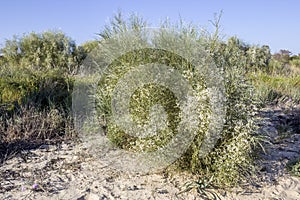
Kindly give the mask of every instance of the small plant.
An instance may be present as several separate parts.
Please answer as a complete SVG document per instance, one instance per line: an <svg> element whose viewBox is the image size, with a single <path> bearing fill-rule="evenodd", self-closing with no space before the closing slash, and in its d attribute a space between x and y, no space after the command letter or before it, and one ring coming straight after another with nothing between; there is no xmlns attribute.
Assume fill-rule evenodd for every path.
<svg viewBox="0 0 300 200"><path fill-rule="evenodd" d="M287 166L288 171L293 175L296 176L300 177L300 158L293 160L288 163Z"/></svg>
<svg viewBox="0 0 300 200"><path fill-rule="evenodd" d="M194 189L196 189L197 193L201 196L200 197L207 199L212 199L217 200L221 199L217 193L217 192L210 191L209 189L214 187L211 184L213 179L213 175L210 179L204 178L200 178L196 181L189 181L185 183L182 187L183 189L178 193L175 195L179 195L183 193L188 192Z"/></svg>

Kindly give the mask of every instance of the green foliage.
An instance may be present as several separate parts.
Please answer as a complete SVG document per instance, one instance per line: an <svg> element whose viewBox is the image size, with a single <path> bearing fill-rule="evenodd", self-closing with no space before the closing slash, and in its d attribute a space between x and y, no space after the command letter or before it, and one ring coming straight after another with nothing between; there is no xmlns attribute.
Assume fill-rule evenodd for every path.
<svg viewBox="0 0 300 200"><path fill-rule="evenodd" d="M130 136L113 123L107 123L108 131L108 136L114 143L123 148L134 151L140 150L145 151L153 151L166 144L177 132L177 128L179 121L179 108L174 95L168 88L151 84L143 87L135 91L131 98L130 105L131 114L136 123L142 125L148 122L150 113L151 113L150 108L159 103L167 113L168 128L159 132L155 136L143 138L143 139ZM103 76L99 83L97 98L99 103L98 106L98 113L104 114L104 118L110 119L111 115L111 96L118 81L124 74L135 66L150 63L157 63L166 64L182 72L189 79L195 82L195 88L203 89L203 82L194 75L196 77L188 76L189 71L183 71L191 67L187 62L180 57L174 55L169 52L161 50L145 49L141 51L130 52L124 55L115 62L112 63L107 70L108 73ZM203 112L208 112L208 108L205 108ZM202 117L205 119L206 115Z"/></svg>
<svg viewBox="0 0 300 200"><path fill-rule="evenodd" d="M254 121L254 117L256 110L253 99L254 93L253 88L248 80L244 77L249 61L247 51L251 48L252 63L261 60L260 65L266 66L269 52L267 46L256 54L257 49L249 47L240 42L237 38L230 38L227 42L219 41L215 34L209 36L198 33L196 27L180 25L173 25L169 23L163 23L161 30L167 28L178 31L178 36L196 38L211 54L217 66L221 71L224 70L226 97L226 121L222 133L222 138L218 140L217 144L212 152L204 157L200 157L200 148L203 142L204 135L207 131L210 122L208 118L211 109L209 103L209 99L204 97L202 104L201 122L199 126L194 140L186 152L175 164L178 168L189 170L204 176L210 177L214 176L213 183L223 187L235 185L245 177L247 171L252 170L252 161L251 157L252 147L255 143L255 139L253 133L256 127ZM140 120L141 125L146 122L150 113L149 108L156 103L162 104L168 116L168 127L167 131L158 133L158 136L145 138L135 138L127 134L111 122L111 97L115 86L120 78L127 72L136 66L154 61L165 64L179 70L193 84L193 88L199 88L196 92L199 97L206 95L202 93L205 88L205 83L201 77L197 77L193 67L187 62L162 51L147 52L131 52L119 58L108 67L107 72L101 78L96 96L98 101L97 108L100 116L105 118L107 129L107 134L112 141L121 148L134 151L152 151L160 147L168 142L170 138L176 134L176 127L180 118L180 114L173 95L165 88L152 85L148 85L136 91L131 98L130 107L130 112L134 119ZM131 29L142 30L146 22L136 17L130 18L128 22L119 15L104 30L100 35L105 39L110 38L115 34L123 33ZM165 40L163 33L160 37L156 38L157 42ZM121 41L125 44L131 41ZM261 58L256 58L257 54Z"/></svg>
<svg viewBox="0 0 300 200"><path fill-rule="evenodd" d="M101 38L106 39L110 38L114 35L124 32L132 30L137 30L135 31L141 30L146 27L147 27L147 22L140 17L139 17L135 15L132 15L128 18L130 19L126 21L122 15L120 11L119 13L114 16L113 19L110 20L110 24L105 26L104 28L99 35Z"/></svg>
<svg viewBox="0 0 300 200"><path fill-rule="evenodd" d="M73 84L73 80L61 73L61 70L53 70L35 71L29 68L11 67L6 66L0 70L0 144L1 148L6 150L0 152L0 162L9 156L26 148L33 148L41 144L48 143L55 143L67 139L77 138L73 126L72 117L70 117L71 95Z"/></svg>
<svg viewBox="0 0 300 200"><path fill-rule="evenodd" d="M256 110L254 95L254 89L246 78L246 72L245 68L247 61L247 57L245 54L245 45L240 42L237 38L231 38L225 43L220 41L214 42L218 45L212 50L212 55L218 67L224 68L224 74L226 94L226 120L222 135L222 139L220 139L215 149L206 157L202 159L198 159L195 152L199 152L199 146L201 146L202 138L197 136L195 141L192 145L192 152L194 152L190 157L184 158L184 163L189 163L186 168L190 168L195 171L206 176L214 176L214 184L225 186L237 183L243 178L242 174L246 171L252 171L252 163L251 154L253 145L257 142L253 136L256 127L254 117Z"/></svg>
<svg viewBox="0 0 300 200"><path fill-rule="evenodd" d="M289 99L292 99L295 103L299 103L300 101L300 76L295 76L287 77L280 75L269 75L265 73L258 73L251 75L251 77L252 81L256 88L256 93L262 104L266 105L264 104L270 103L276 101L283 101L283 102Z"/></svg>
<svg viewBox="0 0 300 200"><path fill-rule="evenodd" d="M25 68L18 68L8 67L0 71L0 105L8 105L11 109L18 105L25 104L29 104L38 106L44 108L51 106L62 106L65 108L69 108L71 105L71 95L73 84L73 79L66 76L59 71L61 70L54 70L39 72L41 71L35 71Z"/></svg>
<svg viewBox="0 0 300 200"><path fill-rule="evenodd" d="M259 70L267 71L268 70L268 66L271 59L271 52L269 46L264 45L264 46L261 47L255 46L250 47L248 51L247 52L248 62L252 69Z"/></svg>
<svg viewBox="0 0 300 200"><path fill-rule="evenodd" d="M250 46L244 43L236 37L230 37L226 42L220 41L219 42L211 42L219 47L210 48L215 51L213 55L217 58L219 56L223 57L222 62L225 62L219 64L225 64L231 66L238 66L242 67L245 71L255 71L260 70L267 71L268 69L269 63L271 59L271 54L269 46L265 45L261 47L257 46ZM214 48L218 48L217 50Z"/></svg>
<svg viewBox="0 0 300 200"><path fill-rule="evenodd" d="M79 48L81 48L84 50L82 51L88 54L89 53L99 45L99 41L93 40L95 41L90 41L86 42L79 46Z"/></svg>
<svg viewBox="0 0 300 200"><path fill-rule="evenodd" d="M14 103L20 104L25 97L36 90L37 90L37 79L38 79L35 74L31 71L27 69L18 69L10 67L4 67L0 72L0 104L16 104Z"/></svg>
<svg viewBox="0 0 300 200"><path fill-rule="evenodd" d="M42 73L38 73L39 79L38 85L38 89L33 93L29 96L27 101L33 102L38 105L45 107L53 106L58 107L62 106L66 109L69 109L71 106L71 94L73 86L73 78L60 73L60 71L52 70L50 70L50 71Z"/></svg>
<svg viewBox="0 0 300 200"><path fill-rule="evenodd" d="M81 64L82 54L81 56L82 51L79 51L74 41L61 32L52 32L48 31L40 34L33 32L20 38L16 37L16 35L13 39L5 41L5 46L1 49L3 56L4 64L9 66L16 67L31 67L37 70L61 69L66 72L71 73L77 70L78 66Z"/></svg>
<svg viewBox="0 0 300 200"><path fill-rule="evenodd" d="M300 158L290 161L287 165L287 168L292 175L300 177Z"/></svg>
<svg viewBox="0 0 300 200"><path fill-rule="evenodd" d="M221 199L217 193L209 190L210 187L213 187L210 185L213 179L213 177L212 176L210 180L208 180L205 178L200 178L196 181L189 181L184 184L183 189L177 195L184 193L184 192L188 192L193 189L196 189L200 197L207 199L212 199L217 200Z"/></svg>

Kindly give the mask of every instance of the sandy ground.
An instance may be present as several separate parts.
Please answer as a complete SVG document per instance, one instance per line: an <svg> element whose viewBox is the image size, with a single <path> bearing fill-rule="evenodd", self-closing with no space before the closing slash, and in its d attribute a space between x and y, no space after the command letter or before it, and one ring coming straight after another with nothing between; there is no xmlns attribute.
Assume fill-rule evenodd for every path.
<svg viewBox="0 0 300 200"><path fill-rule="evenodd" d="M108 163L91 155L88 148L81 143L65 143L58 145L43 145L35 149L22 151L19 155L13 157L5 161L0 167L0 199L68 199L72 200L121 199L204 199L194 190L180 194L183 184L193 179L190 175L181 173L173 173L139 174L127 172L119 172L109 167ZM278 107L269 107L261 111L262 120L261 125L261 132L270 138L270 142L265 144L266 153L261 155L261 159L257 161L257 165L260 169L253 182L247 186L239 188L232 188L226 191L216 190L211 190L218 193L221 199L274 199L288 199L293 200L300 199L300 178L290 176L287 172L285 166L288 161L300 157L300 123L292 121L294 115L290 108Z"/></svg>

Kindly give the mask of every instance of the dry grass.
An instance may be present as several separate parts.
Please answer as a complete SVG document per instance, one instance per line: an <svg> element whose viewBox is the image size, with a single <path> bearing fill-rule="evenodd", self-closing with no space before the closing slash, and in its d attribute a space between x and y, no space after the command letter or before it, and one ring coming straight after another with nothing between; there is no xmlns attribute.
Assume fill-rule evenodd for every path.
<svg viewBox="0 0 300 200"><path fill-rule="evenodd" d="M54 108L52 109L48 109L40 110L36 107L32 106L23 106L9 112L2 108L1 112L0 123L0 163L15 154L25 149L31 149L36 147L42 144L58 143L64 140L68 140L72 138L76 138L76 134L74 130L72 120L68 113L59 110Z"/></svg>

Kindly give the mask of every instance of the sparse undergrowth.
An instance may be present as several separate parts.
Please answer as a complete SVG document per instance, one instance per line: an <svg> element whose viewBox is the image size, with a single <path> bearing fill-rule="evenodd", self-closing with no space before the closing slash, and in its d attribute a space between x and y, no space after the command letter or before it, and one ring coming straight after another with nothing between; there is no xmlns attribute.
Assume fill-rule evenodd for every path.
<svg viewBox="0 0 300 200"><path fill-rule="evenodd" d="M74 129L72 120L67 113L64 113L55 108L46 110L40 110L35 107L31 106L22 106L9 113L1 113L0 122L0 132L1 136L0 141L0 163L23 150L35 148L43 144L53 144L61 142L65 140L72 140L76 138L76 133Z"/></svg>

